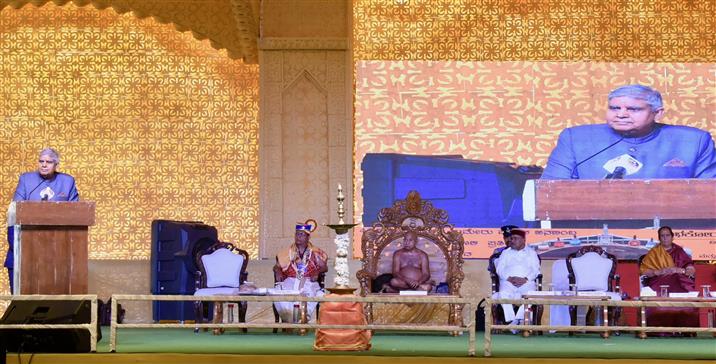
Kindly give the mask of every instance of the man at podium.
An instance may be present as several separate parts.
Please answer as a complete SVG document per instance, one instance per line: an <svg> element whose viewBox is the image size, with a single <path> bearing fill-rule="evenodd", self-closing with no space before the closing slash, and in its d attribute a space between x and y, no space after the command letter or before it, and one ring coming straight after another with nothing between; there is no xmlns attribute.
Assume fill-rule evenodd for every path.
<svg viewBox="0 0 716 364"><path fill-rule="evenodd" d="M60 161L60 157L58 152L51 148L45 148L39 153L38 166L37 171L23 173L20 177L14 194L13 201L79 201L79 194L75 185L75 181L72 176L57 171ZM13 268L14 264L13 255L13 250L14 230L12 226L8 226L8 240L9 246L4 265L7 269L9 274L10 287L11 293L13 289ZM9 218L11 213L7 213Z"/></svg>
<svg viewBox="0 0 716 364"><path fill-rule="evenodd" d="M23 173L20 178L12 201L79 201L79 195L75 185L75 181L73 177L67 174L58 172L57 169L60 163L60 158L58 152L51 148L45 148L40 152L37 171Z"/></svg>
<svg viewBox="0 0 716 364"><path fill-rule="evenodd" d="M612 179L631 178L635 179L658 178L716 178L716 153L712 136L706 131L691 127L658 123L664 115L663 101L659 92L647 86L637 84L619 87L609 93L605 124L575 126L562 131L541 178L546 179Z"/></svg>

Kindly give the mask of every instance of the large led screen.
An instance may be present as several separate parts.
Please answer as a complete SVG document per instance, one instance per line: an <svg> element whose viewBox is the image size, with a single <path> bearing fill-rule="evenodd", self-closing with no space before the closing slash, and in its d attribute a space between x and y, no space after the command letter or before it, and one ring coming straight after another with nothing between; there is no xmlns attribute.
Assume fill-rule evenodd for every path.
<svg viewBox="0 0 716 364"><path fill-rule="evenodd" d="M524 219L528 202L523 199L526 181L539 179L560 134L564 129L580 125L605 124L608 94L615 88L629 84L643 84L658 90L664 99L663 124L697 127L713 136L716 132L716 65L711 63L635 63L555 62L357 61L356 65L355 118L355 209L365 228L374 223L379 210L406 196L409 190L418 190L423 198L448 212L451 223L464 231L466 258L487 258L502 242L499 226L512 224L528 229L528 243L533 245L545 256L563 256L584 244L603 244L622 258L637 258L658 241L654 224L673 224L677 242L690 250L694 259L706 260L715 259L713 246L716 242L713 221L674 219L623 221L555 221L549 229L542 222ZM596 148L602 141L596 136L584 142ZM650 157L646 154L639 163L648 162ZM606 169L600 179L610 174ZM684 195L694 192L685 188ZM634 178L627 173L623 178Z"/></svg>

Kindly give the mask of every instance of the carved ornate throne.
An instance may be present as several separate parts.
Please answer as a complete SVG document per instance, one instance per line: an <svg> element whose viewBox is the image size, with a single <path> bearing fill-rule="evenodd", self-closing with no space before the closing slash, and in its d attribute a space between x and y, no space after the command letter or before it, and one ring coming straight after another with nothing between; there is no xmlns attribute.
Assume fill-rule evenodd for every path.
<svg viewBox="0 0 716 364"><path fill-rule="evenodd" d="M404 235L408 231L414 231L418 236L418 247L429 255L430 273L435 287L430 294L441 294L460 296L460 288L464 278L463 267L464 240L461 232L455 230L448 222L448 215L446 211L434 207L431 202L422 200L418 192L412 190L405 200L397 200L392 207L380 209L378 221L364 231L361 244L362 256L362 269L357 272L357 278L360 284L361 295L379 294L381 284L387 283L386 276L391 273L393 252L401 248ZM449 324L460 323L462 319L461 307L450 305L449 310ZM370 322L373 321L371 305L366 305L366 314Z"/></svg>

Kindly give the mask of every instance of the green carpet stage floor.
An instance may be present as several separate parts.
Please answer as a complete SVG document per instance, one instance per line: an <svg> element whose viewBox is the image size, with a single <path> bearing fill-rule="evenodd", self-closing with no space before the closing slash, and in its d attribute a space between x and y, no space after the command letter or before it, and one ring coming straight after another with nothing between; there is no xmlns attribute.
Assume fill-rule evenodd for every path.
<svg viewBox="0 0 716 364"><path fill-rule="evenodd" d="M701 335L695 338L651 338L641 340L629 334L602 339L598 334L580 334L572 337L560 334L524 338L518 335L493 335L493 358L482 358L483 343L482 334L478 333L477 357L467 357L468 335L454 337L442 334L404 333L391 333L379 332L374 335L371 350L364 352L317 352L312 349L314 337L310 334L303 336L258 331L245 334L237 331L229 331L219 337L205 331L195 335L190 329L122 329L118 330L117 353L109 353L109 331L104 327L104 337L98 344L98 352L85 354L22 354L8 353L7 363L57 364L72 363L166 363L176 364L191 363L263 362L306 363L315 364L337 362L345 364L356 363L452 363L480 360L504 363L571 363L590 364L610 362L635 363L648 363L653 364L662 362L671 364L696 360L716 360L716 339L709 335Z"/></svg>

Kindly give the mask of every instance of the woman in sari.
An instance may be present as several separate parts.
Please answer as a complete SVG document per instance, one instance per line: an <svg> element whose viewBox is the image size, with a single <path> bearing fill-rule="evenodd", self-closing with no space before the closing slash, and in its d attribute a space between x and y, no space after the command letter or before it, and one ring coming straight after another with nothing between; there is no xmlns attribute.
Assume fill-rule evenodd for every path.
<svg viewBox="0 0 716 364"><path fill-rule="evenodd" d="M665 226L658 229L659 244L653 247L643 258L640 265L640 272L645 278L644 283L656 292L661 292L661 286L668 286L668 292L687 292L695 290L695 268L692 260L682 247L673 242L674 235L671 227ZM679 327L699 327L699 312L697 308L668 307L649 307L646 311L647 321L650 326ZM673 335L670 333L655 333L659 335Z"/></svg>
<svg viewBox="0 0 716 364"><path fill-rule="evenodd" d="M646 277L645 284L652 288L655 292L660 292L660 286L667 285L669 292L684 292L695 291L695 269L692 260L682 247L673 242L673 231L669 226L663 226L658 231L659 239L660 243L650 250L643 259L640 268L640 273Z"/></svg>

